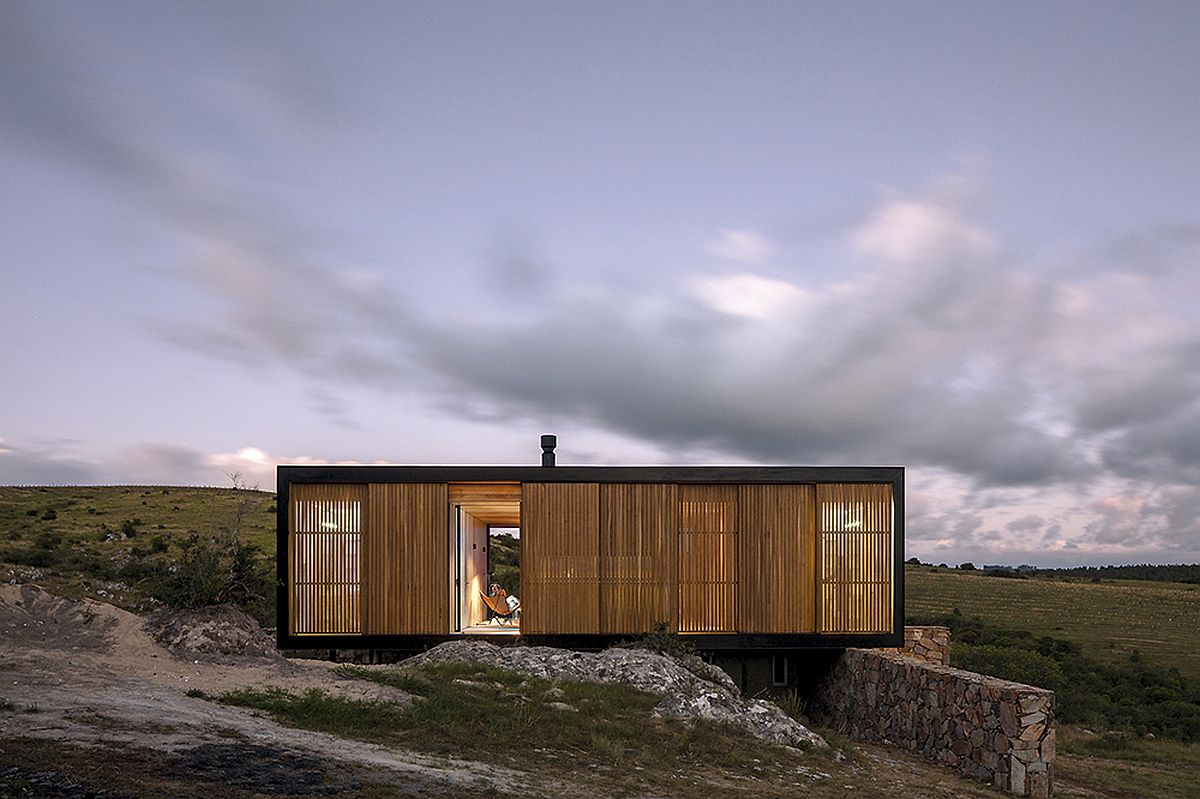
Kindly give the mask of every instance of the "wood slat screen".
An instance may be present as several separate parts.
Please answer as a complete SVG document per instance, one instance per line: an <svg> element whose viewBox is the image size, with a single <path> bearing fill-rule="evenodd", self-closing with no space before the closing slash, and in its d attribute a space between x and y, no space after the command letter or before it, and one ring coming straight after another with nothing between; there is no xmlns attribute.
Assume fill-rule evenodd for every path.
<svg viewBox="0 0 1200 799"><path fill-rule="evenodd" d="M680 485L679 491L678 565L678 631L682 633L695 632L734 632L737 620L737 486L712 486Z"/></svg>
<svg viewBox="0 0 1200 799"><path fill-rule="evenodd" d="M893 501L891 485L855 484L817 485L820 562L819 633L884 633L893 630Z"/></svg>
<svg viewBox="0 0 1200 799"><path fill-rule="evenodd" d="M812 632L815 628L815 485L741 485L738 496L739 517L738 538L739 632L782 633Z"/></svg>
<svg viewBox="0 0 1200 799"><path fill-rule="evenodd" d="M369 489L369 522L364 543L364 595L365 631L374 634L446 634L450 629L449 606L449 560L450 536L446 484L408 484L370 484Z"/></svg>
<svg viewBox="0 0 1200 799"><path fill-rule="evenodd" d="M600 631L606 633L636 633L652 631L656 621L672 623L678 539L678 502L676 485L602 484L599 491L600 589Z"/></svg>
<svg viewBox="0 0 1200 799"><path fill-rule="evenodd" d="M367 486L355 484L291 484L290 489L288 556L289 628L292 635L355 634L362 632L362 535L368 500Z"/></svg>
<svg viewBox="0 0 1200 799"><path fill-rule="evenodd" d="M597 484L527 483L522 485L521 526L521 631L525 634L592 633L599 631L599 492Z"/></svg>

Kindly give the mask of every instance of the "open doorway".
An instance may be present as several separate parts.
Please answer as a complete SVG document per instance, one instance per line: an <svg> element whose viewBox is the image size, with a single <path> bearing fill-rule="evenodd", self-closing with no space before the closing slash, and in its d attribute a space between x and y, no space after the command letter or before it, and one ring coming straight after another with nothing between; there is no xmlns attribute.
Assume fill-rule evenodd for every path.
<svg viewBox="0 0 1200 799"><path fill-rule="evenodd" d="M454 574L452 628L457 632L476 634L518 634L520 626L520 484L451 484L450 489Z"/></svg>

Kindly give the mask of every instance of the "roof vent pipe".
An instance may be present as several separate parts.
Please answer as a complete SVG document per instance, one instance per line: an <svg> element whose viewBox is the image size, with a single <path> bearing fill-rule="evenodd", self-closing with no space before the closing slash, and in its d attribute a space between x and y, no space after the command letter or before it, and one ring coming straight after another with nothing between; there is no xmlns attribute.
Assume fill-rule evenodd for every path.
<svg viewBox="0 0 1200 799"><path fill-rule="evenodd" d="M557 441L556 436L552 434L545 434L541 436L542 462L542 467L554 467L556 463L555 449Z"/></svg>

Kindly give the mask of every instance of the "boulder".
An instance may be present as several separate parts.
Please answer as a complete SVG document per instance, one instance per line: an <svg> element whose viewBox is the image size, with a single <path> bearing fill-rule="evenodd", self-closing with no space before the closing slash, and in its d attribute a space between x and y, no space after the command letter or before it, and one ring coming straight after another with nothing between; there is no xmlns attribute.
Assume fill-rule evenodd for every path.
<svg viewBox="0 0 1200 799"><path fill-rule="evenodd" d="M804 748L829 746L824 739L784 713L777 705L766 701L744 699L731 679L724 671L692 655L678 658L639 648L611 648L596 654L545 646L503 647L481 641L452 641L437 646L404 662L404 669L431 663L460 662L480 663L549 680L624 684L662 697L654 709L656 715L687 720L703 719L730 724L768 743Z"/></svg>

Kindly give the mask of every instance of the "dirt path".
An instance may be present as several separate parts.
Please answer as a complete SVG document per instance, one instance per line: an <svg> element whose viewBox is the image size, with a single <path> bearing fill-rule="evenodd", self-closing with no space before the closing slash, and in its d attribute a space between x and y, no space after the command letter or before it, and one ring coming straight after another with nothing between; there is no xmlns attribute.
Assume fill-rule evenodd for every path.
<svg viewBox="0 0 1200 799"><path fill-rule="evenodd" d="M78 602L55 597L34 586L0 586L0 698L15 706L0 714L0 738L28 736L88 745L126 744L171 753L191 752L205 745L267 747L368 770L373 780L441 790L494 786L499 791L562 797L565 786L482 762L436 757L281 726L256 713L185 695L192 688L214 695L242 688L274 686L292 690L315 688L349 698L411 702L411 696L387 687L338 677L331 664L275 658L225 658L223 663L178 658L143 631L143 619L113 606L85 600Z"/></svg>

